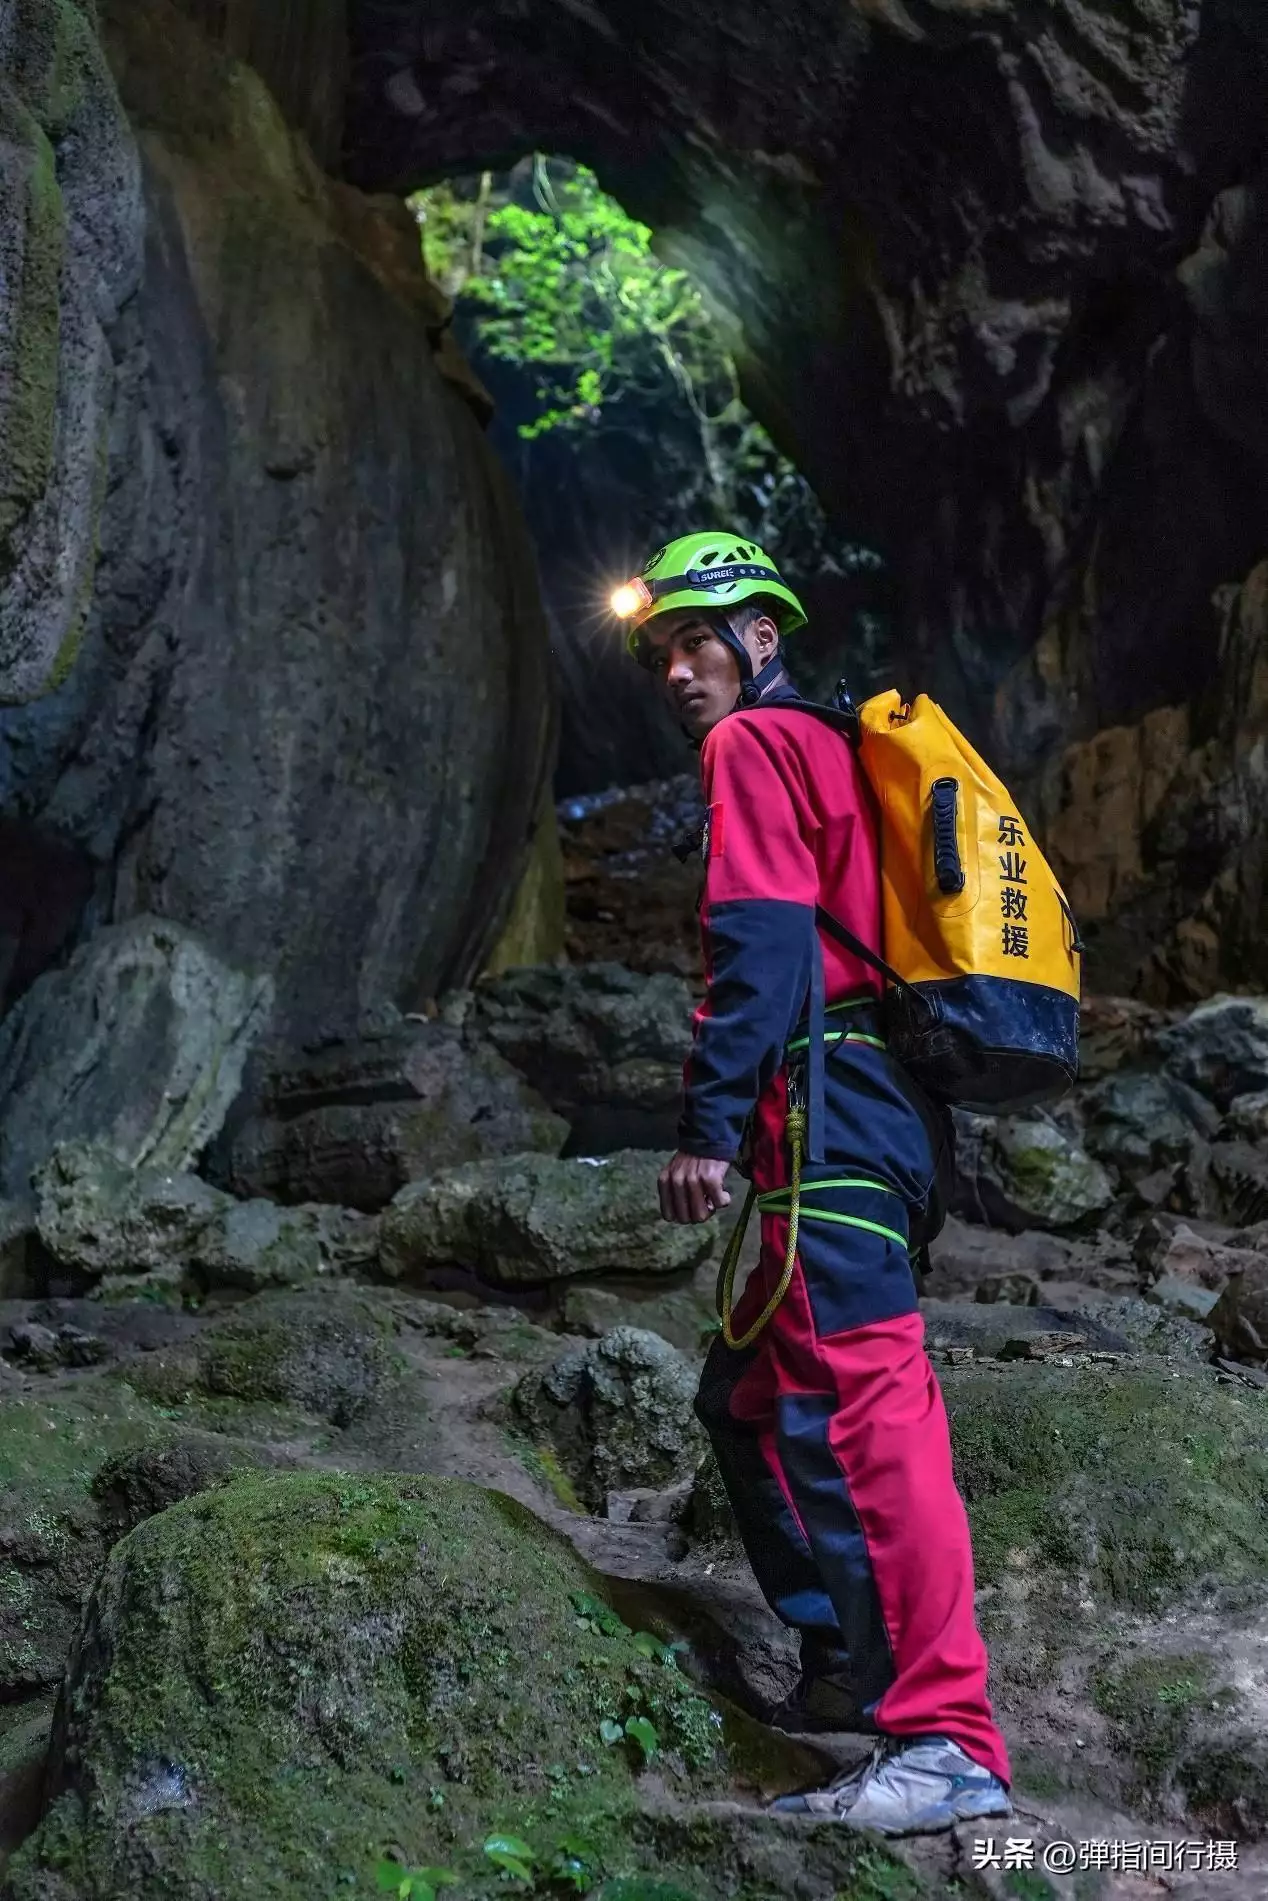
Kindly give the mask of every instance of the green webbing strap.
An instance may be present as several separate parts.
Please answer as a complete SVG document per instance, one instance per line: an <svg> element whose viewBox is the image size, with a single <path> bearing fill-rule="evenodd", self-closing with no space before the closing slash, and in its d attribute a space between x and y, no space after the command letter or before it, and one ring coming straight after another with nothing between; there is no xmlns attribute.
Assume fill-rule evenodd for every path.
<svg viewBox="0 0 1268 1901"><path fill-rule="evenodd" d="M835 1189L864 1189L896 1196L898 1192L883 1183L868 1178L851 1177L799 1183L799 1219L831 1222L878 1234L904 1248L908 1246L908 1237L889 1227L863 1218L830 1210L819 1210L807 1205L807 1199L820 1190ZM772 1191L757 1198L756 1205L761 1213L786 1214L791 1212L792 1192L788 1187Z"/></svg>
<svg viewBox="0 0 1268 1901"><path fill-rule="evenodd" d="M862 1043L884 1050L888 1047L884 1039L860 1032L824 1031L823 1042L834 1044L842 1041ZM786 1048L790 1055L807 1048L809 1044L809 1035L789 1042Z"/></svg>
<svg viewBox="0 0 1268 1901"><path fill-rule="evenodd" d="M824 1030L823 1037L824 1043L835 1044L843 1040L863 1043L884 1050L887 1046L885 1039L860 1031ZM825 1016L869 1007L877 1007L877 999L868 993L860 996L841 1000L826 1007ZM786 1054L791 1055L809 1048L809 1034L791 1040L786 1047Z"/></svg>
<svg viewBox="0 0 1268 1901"><path fill-rule="evenodd" d="M908 1237L897 1231L880 1224L869 1221L863 1218L825 1210L820 1211L806 1207L803 1202L799 1210L800 1220L828 1222L847 1226L876 1234L893 1242L905 1250L909 1245ZM785 1209L766 1210L763 1206L763 1212L789 1212Z"/></svg>

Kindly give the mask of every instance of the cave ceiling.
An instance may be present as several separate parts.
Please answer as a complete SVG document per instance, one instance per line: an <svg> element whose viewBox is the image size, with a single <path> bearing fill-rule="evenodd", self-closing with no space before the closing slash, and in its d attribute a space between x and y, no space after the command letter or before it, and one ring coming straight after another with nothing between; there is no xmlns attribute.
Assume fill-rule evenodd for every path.
<svg viewBox="0 0 1268 1901"><path fill-rule="evenodd" d="M1267 433L1232 455L1227 437L1243 407L1197 371L1205 325L1228 319L1219 289L1257 225L1268 99L1268 40L1254 7L1228 0L795 0L777 9L748 0L686 6L624 0L353 0L344 169L364 189L400 192L445 175L504 165L531 149L565 152L594 166L605 186L655 229L662 254L692 270L729 328L748 400L840 518L883 550L902 576L904 633L913 662L954 705L996 722L995 742L1027 752L1069 731L1070 713L1049 677L1064 679L1087 729L1201 685L1201 623L1213 588L1246 572L1261 552ZM1247 193L1236 242L1211 259L1209 225L1229 190ZM1195 501L1203 512L1195 550L1180 553ZM1184 266L1208 249L1199 295Z"/></svg>

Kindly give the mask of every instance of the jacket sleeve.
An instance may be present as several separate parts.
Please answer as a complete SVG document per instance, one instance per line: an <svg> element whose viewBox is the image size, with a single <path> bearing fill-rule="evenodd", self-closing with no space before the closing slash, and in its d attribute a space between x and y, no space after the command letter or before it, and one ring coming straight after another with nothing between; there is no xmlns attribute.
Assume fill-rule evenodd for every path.
<svg viewBox="0 0 1268 1901"><path fill-rule="evenodd" d="M818 943L815 915L819 878L814 852L799 825L795 783L802 770L799 756L775 723L760 715L730 715L708 737L702 755L702 773L709 814L704 897L700 908L707 993L694 1018L693 1046L684 1071L685 1107L679 1127L679 1149L708 1159L733 1160L738 1153L747 1116L782 1063L785 1046L805 1006Z"/></svg>

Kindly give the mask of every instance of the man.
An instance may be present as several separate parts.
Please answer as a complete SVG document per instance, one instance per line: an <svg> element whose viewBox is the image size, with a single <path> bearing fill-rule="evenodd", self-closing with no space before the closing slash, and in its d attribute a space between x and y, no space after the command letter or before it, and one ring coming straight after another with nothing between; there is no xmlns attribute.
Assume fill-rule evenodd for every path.
<svg viewBox="0 0 1268 1901"><path fill-rule="evenodd" d="M700 753L707 815L701 918L708 994L695 1017L678 1151L659 1177L662 1214L676 1222L705 1222L731 1201L725 1178L743 1149L762 1216L761 1259L735 1309L730 1337L713 1342L697 1398L755 1575L772 1609L802 1636L802 1684L774 1720L808 1726L865 1729L881 1738L868 1761L827 1787L774 1805L896 1834L940 1831L963 1819L1010 1815L1008 1758L986 1695L987 1654L974 1620L972 1560L966 1515L953 1478L946 1410L925 1350L909 1248L920 1227L935 1225L944 1123L884 1047L876 973L818 929L816 905L881 949L878 816L854 750L840 732L805 711L781 661L781 637L806 624L802 608L762 549L736 537L704 534L675 539L612 603L631 624L630 643ZM809 1165L802 1169L799 1228L788 1290L754 1338L753 1329L782 1279L789 1229L787 1115L791 1091L809 1103ZM815 1027L823 1048L815 1089Z"/></svg>

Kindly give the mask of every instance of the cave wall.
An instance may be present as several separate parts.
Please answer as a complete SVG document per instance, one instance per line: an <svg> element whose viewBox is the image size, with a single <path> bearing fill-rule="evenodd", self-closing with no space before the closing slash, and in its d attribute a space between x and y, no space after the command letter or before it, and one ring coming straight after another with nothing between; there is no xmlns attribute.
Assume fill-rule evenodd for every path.
<svg viewBox="0 0 1268 1901"><path fill-rule="evenodd" d="M324 175L256 73L211 43L197 22L165 0L118 0L102 8L102 37L118 94L73 0L27 0L8 20L28 58L40 22L70 15L97 88L99 132L123 180L112 298L88 298L96 328L82 341L67 320L81 275L79 228L66 241L55 413L81 455L98 446L93 509L75 504L74 482L47 456L9 546L40 573L48 637L29 641L20 692L55 689L0 714L0 815L8 826L8 902L21 864L38 900L54 850L74 863L80 904L60 934L63 949L98 925L152 912L196 930L230 963L275 977L278 1034L297 1035L350 1020L388 1000L409 1006L480 969L510 912L552 762L555 719L533 557L510 486L482 434L488 404L451 347L445 303L423 277L414 224L397 200L372 200ZM35 542L45 510L83 596L75 665L56 661L78 626ZM29 138L45 177L75 169L47 109L45 143ZM18 343L32 349L49 331L47 301L39 319L19 311ZM8 955L29 978L30 945L18 943ZM91 396L93 428L74 420ZM0 560L8 603L15 572Z"/></svg>
<svg viewBox="0 0 1268 1901"><path fill-rule="evenodd" d="M502 162L532 148L573 153L657 233L658 248L701 280L727 326L749 402L849 533L881 551L895 584L899 685L933 690L1038 810L1069 749L1183 704L1199 746L1211 737L1210 696L1219 689L1223 591L1242 586L1268 550L1268 272L1263 180L1268 154L1268 10L1246 0L795 0L776 10L743 0L681 8L660 0L428 0L355 0L345 164L360 183L399 186Z"/></svg>
<svg viewBox="0 0 1268 1901"><path fill-rule="evenodd" d="M1268 493L1268 439L1259 418L1230 416L1225 357L1234 331L1242 381L1262 370L1262 344L1228 306L1245 293L1259 234L1250 215L1222 219L1219 238L1202 235L1223 193L1245 189L1265 149L1268 42L1254 9L1216 0L1062 0L1039 9L1016 0L802 0L774 11L747 2L683 9L660 3L442 0L422 8L362 0L354 8L348 168L361 181L400 185L536 147L578 153L709 290L729 326L750 402L850 530L882 551L901 580L905 660L1010 768L1195 688L1214 656L1213 589L1245 576L1261 554Z"/></svg>

